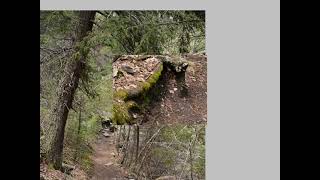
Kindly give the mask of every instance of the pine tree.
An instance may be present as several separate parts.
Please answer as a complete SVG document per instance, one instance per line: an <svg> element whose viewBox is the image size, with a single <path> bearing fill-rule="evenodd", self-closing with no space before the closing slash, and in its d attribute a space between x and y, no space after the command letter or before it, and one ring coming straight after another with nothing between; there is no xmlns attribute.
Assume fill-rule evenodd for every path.
<svg viewBox="0 0 320 180"><path fill-rule="evenodd" d="M47 135L46 141L47 159L48 163L53 164L54 169L61 169L62 165L62 158L63 146L65 127L68 116L69 111L71 107L74 97L75 92L78 86L80 77L82 72L85 67L86 63L86 57L88 53L88 49L86 46L86 40L85 38L92 29L95 15L95 11L79 11L78 14L79 22L77 26L74 39L75 39L74 44L75 54L66 66L65 72L61 81L58 89L56 102L53 108L52 113L50 120L51 122L46 131Z"/></svg>

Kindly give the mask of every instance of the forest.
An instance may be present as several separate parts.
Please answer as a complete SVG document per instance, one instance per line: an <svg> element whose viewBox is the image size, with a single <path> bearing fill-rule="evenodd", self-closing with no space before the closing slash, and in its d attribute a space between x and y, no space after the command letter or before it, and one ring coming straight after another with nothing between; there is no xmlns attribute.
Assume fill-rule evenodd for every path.
<svg viewBox="0 0 320 180"><path fill-rule="evenodd" d="M205 179L205 129L207 118L207 57L205 49L205 11L115 11L107 10L105 11L40 11L40 178L45 180L54 179L165 179Z"/></svg>

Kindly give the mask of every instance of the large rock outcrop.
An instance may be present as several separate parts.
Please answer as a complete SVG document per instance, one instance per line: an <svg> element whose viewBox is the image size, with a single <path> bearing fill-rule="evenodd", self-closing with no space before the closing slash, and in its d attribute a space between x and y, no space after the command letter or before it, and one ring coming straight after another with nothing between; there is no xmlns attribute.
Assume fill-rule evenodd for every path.
<svg viewBox="0 0 320 180"><path fill-rule="evenodd" d="M187 96L187 89L185 83L185 72L188 66L188 62L184 59L180 57L153 55L124 55L114 59L113 64L113 88L114 92L113 99L113 110L112 121L117 124L133 124L142 122L141 115L143 112L144 107L148 105L152 99L149 95L149 93L158 81L161 76L168 71L172 71L175 74L181 96Z"/></svg>

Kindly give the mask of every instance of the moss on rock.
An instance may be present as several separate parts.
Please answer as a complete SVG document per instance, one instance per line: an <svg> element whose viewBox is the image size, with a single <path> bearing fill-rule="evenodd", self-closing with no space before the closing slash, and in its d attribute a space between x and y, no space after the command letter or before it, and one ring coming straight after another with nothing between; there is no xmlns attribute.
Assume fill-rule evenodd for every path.
<svg viewBox="0 0 320 180"><path fill-rule="evenodd" d="M113 109L112 118L111 118L114 123L119 124L126 124L126 123L130 124L134 123L134 119L131 114L131 112L137 111L141 111L142 109L146 104L146 102L149 103L150 99L147 95L151 88L156 84L160 77L162 73L163 69L163 64L161 63L153 73L146 81L141 83L137 85L137 88L130 90L119 90L114 93ZM132 99L137 98L144 100L143 101L143 106L139 105Z"/></svg>
<svg viewBox="0 0 320 180"><path fill-rule="evenodd" d="M134 101L129 101L125 102L114 102L113 107L113 112L111 120L112 118L113 123L115 123L119 125L128 124L133 124L134 122L134 120L132 116L131 117L131 112L138 111L142 110L141 109L141 107Z"/></svg>
<svg viewBox="0 0 320 180"><path fill-rule="evenodd" d="M113 97L115 98L113 99L117 99L126 100L126 99L128 96L128 92L124 90L119 90L115 92Z"/></svg>
<svg viewBox="0 0 320 180"><path fill-rule="evenodd" d="M130 122L131 117L127 108L125 105L125 103L114 103L113 106L112 111L113 109L112 114L112 118L111 118L113 122L113 123L117 124L122 125L128 122Z"/></svg>

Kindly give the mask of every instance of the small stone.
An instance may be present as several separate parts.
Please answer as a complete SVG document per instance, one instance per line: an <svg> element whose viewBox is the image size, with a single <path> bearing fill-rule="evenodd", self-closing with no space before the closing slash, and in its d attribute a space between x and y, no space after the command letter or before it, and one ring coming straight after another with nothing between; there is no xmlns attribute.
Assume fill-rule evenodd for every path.
<svg viewBox="0 0 320 180"><path fill-rule="evenodd" d="M122 69L123 70L130 74L134 74L135 72L133 68L127 65L124 65L121 67Z"/></svg>
<svg viewBox="0 0 320 180"><path fill-rule="evenodd" d="M106 137L110 137L110 136L106 131L103 135Z"/></svg>
<svg viewBox="0 0 320 180"><path fill-rule="evenodd" d="M176 91L179 89L175 88L172 90Z"/></svg>
<svg viewBox="0 0 320 180"><path fill-rule="evenodd" d="M137 114L133 114L133 118L137 118Z"/></svg>
<svg viewBox="0 0 320 180"><path fill-rule="evenodd" d="M137 86L138 85L132 84L130 84L129 87L136 88Z"/></svg>
<svg viewBox="0 0 320 180"><path fill-rule="evenodd" d="M118 91L124 89L121 87L117 87L116 90Z"/></svg>
<svg viewBox="0 0 320 180"><path fill-rule="evenodd" d="M108 129L104 129L103 128L102 133L107 133L108 131Z"/></svg>
<svg viewBox="0 0 320 180"><path fill-rule="evenodd" d="M146 81L142 78L141 77L137 78L138 81L142 82Z"/></svg>
<svg viewBox="0 0 320 180"><path fill-rule="evenodd" d="M173 90L169 90L169 93L174 94L174 91Z"/></svg>
<svg viewBox="0 0 320 180"><path fill-rule="evenodd" d="M118 70L115 66L113 69L113 77L116 77L118 74Z"/></svg>
<svg viewBox="0 0 320 180"><path fill-rule="evenodd" d="M109 166L113 164L112 162L105 164L105 166Z"/></svg>

